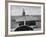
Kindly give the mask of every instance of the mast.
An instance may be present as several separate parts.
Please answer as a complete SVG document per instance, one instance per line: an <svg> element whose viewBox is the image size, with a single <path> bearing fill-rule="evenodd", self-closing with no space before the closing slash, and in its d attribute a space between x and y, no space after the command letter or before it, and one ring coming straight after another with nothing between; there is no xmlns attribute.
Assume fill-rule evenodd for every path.
<svg viewBox="0 0 46 37"><path fill-rule="evenodd" d="M25 10L23 8L23 16L25 16ZM25 17L24 22L24 26L26 23L26 21L25 23L26 19Z"/></svg>

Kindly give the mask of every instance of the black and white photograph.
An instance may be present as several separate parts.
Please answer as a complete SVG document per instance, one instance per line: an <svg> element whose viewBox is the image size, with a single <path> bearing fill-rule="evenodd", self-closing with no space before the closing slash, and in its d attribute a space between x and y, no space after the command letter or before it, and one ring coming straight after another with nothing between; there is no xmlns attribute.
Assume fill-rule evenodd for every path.
<svg viewBox="0 0 46 37"><path fill-rule="evenodd" d="M29 6L18 6L12 5L11 8L11 31L29 31L40 30L41 28L41 12L40 11L41 7L37 7ZM14 29L16 30L13 30Z"/></svg>
<svg viewBox="0 0 46 37"><path fill-rule="evenodd" d="M38 33L42 33L43 31L43 5L41 4L34 4L22 3L8 3L8 34L11 34L9 35L14 34L27 34Z"/></svg>

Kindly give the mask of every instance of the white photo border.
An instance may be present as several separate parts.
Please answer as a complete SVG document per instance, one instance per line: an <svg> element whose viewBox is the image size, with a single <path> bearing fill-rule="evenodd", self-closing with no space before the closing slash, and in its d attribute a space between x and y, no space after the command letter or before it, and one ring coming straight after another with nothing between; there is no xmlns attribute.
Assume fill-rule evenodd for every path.
<svg viewBox="0 0 46 37"><path fill-rule="evenodd" d="M32 34L39 33L43 33L43 4L32 4L20 3L15 3L9 2L8 5L8 35L14 35L25 34ZM31 6L41 6L41 31L25 31L21 32L23 31L19 32L11 32L10 29L11 31L10 25L11 27L11 20L10 16L11 18L10 7L12 5L21 5L28 6L26 5Z"/></svg>

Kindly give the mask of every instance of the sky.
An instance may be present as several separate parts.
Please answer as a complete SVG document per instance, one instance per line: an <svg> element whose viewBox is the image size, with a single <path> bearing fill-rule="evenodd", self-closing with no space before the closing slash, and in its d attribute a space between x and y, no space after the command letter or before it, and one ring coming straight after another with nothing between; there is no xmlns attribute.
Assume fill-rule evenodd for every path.
<svg viewBox="0 0 46 37"><path fill-rule="evenodd" d="M28 15L41 15L41 7L35 6L23 6L15 5L11 5L10 9L11 13L11 16L21 16L23 12L23 8L25 10L25 14Z"/></svg>

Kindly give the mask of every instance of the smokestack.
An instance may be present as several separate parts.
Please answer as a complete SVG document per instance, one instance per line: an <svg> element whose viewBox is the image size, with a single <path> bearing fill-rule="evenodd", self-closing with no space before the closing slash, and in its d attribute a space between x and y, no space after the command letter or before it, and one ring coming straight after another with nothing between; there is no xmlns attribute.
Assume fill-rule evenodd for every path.
<svg viewBox="0 0 46 37"><path fill-rule="evenodd" d="M25 10L23 8L23 14L21 15L25 16Z"/></svg>

